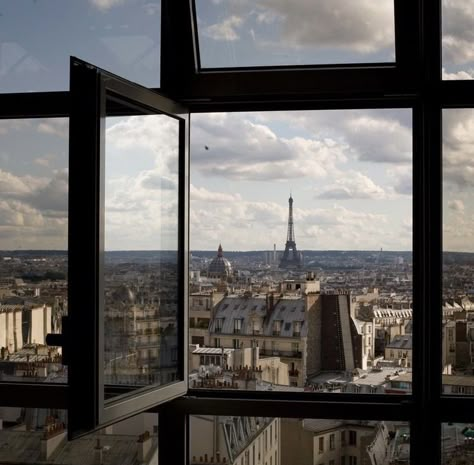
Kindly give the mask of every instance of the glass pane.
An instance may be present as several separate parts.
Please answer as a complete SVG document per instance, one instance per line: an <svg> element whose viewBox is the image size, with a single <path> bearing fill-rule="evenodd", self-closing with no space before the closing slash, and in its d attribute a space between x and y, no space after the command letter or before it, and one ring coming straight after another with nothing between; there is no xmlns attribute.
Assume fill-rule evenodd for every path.
<svg viewBox="0 0 474 465"><path fill-rule="evenodd" d="M16 1L0 0L0 27L2 34L0 41L0 92L18 92L67 90L69 86L69 56L74 55L133 81L149 86L159 87L160 33L161 0L83 0L71 2L65 2L61 0L20 0Z"/></svg>
<svg viewBox="0 0 474 465"><path fill-rule="evenodd" d="M474 168L474 141L472 128L474 128L474 109L452 109L443 111L443 301L442 314L443 322L442 345L443 369L443 394L474 395L474 329L472 317L474 284L473 279L474 262L472 234L472 220L474 211L472 201L474 193L471 172Z"/></svg>
<svg viewBox="0 0 474 465"><path fill-rule="evenodd" d="M193 115L191 135L191 266L189 324L189 347L190 388L215 388L373 393L411 393L412 339L412 137L410 109L212 114Z"/></svg>
<svg viewBox="0 0 474 465"><path fill-rule="evenodd" d="M473 463L474 441L474 430L471 423L442 423L441 451L442 457L441 463L444 465L467 465Z"/></svg>
<svg viewBox="0 0 474 465"><path fill-rule="evenodd" d="M80 464L85 463L97 464L118 463L125 464L146 463L152 465L158 465L158 414L145 413L113 425L70 442L67 441L67 414L65 410L37 408L26 408L0 407L0 439L2 443L0 450L0 462L11 464L25 464L52 463L60 465Z"/></svg>
<svg viewBox="0 0 474 465"><path fill-rule="evenodd" d="M195 0L196 6L201 65L205 68L212 67L239 67L352 63L395 62L394 6L393 0L374 0L347 2L343 0L297 0L290 2L283 0L237 0L221 1Z"/></svg>
<svg viewBox="0 0 474 465"><path fill-rule="evenodd" d="M109 117L106 121L105 201L105 351L104 368L106 384L119 384L139 387L151 385L163 385L177 380L178 372L177 322L178 308L178 165L179 141L178 137L179 121L164 115L148 114L124 117Z"/></svg>
<svg viewBox="0 0 474 465"><path fill-rule="evenodd" d="M443 0L442 5L442 53L443 79L448 80L465 80L474 79L474 7L471 0Z"/></svg>
<svg viewBox="0 0 474 465"><path fill-rule="evenodd" d="M47 347L45 338L48 333L61 332L61 317L67 314L68 206L68 120L58 118L42 119L0 120L0 127L0 294L0 381L51 382L67 382L67 371L62 365L62 353L60 347Z"/></svg>
<svg viewBox="0 0 474 465"><path fill-rule="evenodd" d="M194 465L211 463L235 465L291 465L295 464L338 465L385 464L383 463L410 464L410 429L408 423L381 421L277 418L222 416L190 416L190 464Z"/></svg>

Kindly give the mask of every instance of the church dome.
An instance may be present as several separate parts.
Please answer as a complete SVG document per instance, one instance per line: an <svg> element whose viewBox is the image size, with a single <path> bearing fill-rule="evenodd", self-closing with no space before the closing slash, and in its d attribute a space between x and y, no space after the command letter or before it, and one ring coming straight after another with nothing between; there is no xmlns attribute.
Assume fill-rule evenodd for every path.
<svg viewBox="0 0 474 465"><path fill-rule="evenodd" d="M217 256L213 259L209 265L208 270L208 276L211 278L226 278L232 275L232 265L223 255L222 245L219 245Z"/></svg>

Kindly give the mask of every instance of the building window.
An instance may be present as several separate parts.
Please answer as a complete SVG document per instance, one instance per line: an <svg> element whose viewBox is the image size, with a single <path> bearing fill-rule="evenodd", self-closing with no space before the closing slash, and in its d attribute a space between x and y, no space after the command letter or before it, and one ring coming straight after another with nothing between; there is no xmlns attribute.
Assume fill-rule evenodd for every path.
<svg viewBox="0 0 474 465"><path fill-rule="evenodd" d="M354 446L358 445L357 444L357 432L352 430L350 430L349 433L349 445Z"/></svg>
<svg viewBox="0 0 474 465"><path fill-rule="evenodd" d="M324 437L320 437L319 440L319 454L322 454L324 451Z"/></svg>
<svg viewBox="0 0 474 465"><path fill-rule="evenodd" d="M220 333L222 332L223 324L224 319L222 318L216 318L215 322L214 331L216 333Z"/></svg>
<svg viewBox="0 0 474 465"><path fill-rule="evenodd" d="M330 450L334 450L335 448L335 434L330 434L329 439L329 446Z"/></svg>
<svg viewBox="0 0 474 465"><path fill-rule="evenodd" d="M233 348L236 349L240 349L240 343L239 339L234 339L232 340L233 344Z"/></svg>
<svg viewBox="0 0 474 465"><path fill-rule="evenodd" d="M294 321L293 326L293 337L300 337L301 333L301 322L299 321Z"/></svg>
<svg viewBox="0 0 474 465"><path fill-rule="evenodd" d="M281 331L281 329L282 321L278 320L275 320L273 323L273 335L275 336L279 336Z"/></svg>
<svg viewBox="0 0 474 465"><path fill-rule="evenodd" d="M346 431L341 431L341 445L344 446L346 445Z"/></svg>
<svg viewBox="0 0 474 465"><path fill-rule="evenodd" d="M239 334L241 333L242 325L242 319L238 318L240 319L234 319L234 331L233 329L234 334Z"/></svg>

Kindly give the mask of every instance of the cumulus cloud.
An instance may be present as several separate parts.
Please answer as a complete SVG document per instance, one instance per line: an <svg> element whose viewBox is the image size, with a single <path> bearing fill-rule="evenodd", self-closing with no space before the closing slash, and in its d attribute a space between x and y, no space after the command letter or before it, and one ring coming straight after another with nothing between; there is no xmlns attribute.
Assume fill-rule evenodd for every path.
<svg viewBox="0 0 474 465"><path fill-rule="evenodd" d="M106 11L113 7L120 5L124 3L124 0L89 0L90 4L98 9L102 11Z"/></svg>
<svg viewBox="0 0 474 465"><path fill-rule="evenodd" d="M69 123L68 119L60 118L48 118L50 119L41 120L37 127L37 131L41 133L58 136L64 139L68 138Z"/></svg>
<svg viewBox="0 0 474 465"><path fill-rule="evenodd" d="M239 29L243 22L242 18L236 15L232 15L223 21L204 28L203 33L208 37L215 40L234 41L239 39L239 34L236 29Z"/></svg>
<svg viewBox="0 0 474 465"><path fill-rule="evenodd" d="M161 11L161 7L159 3L148 3L142 6L142 7L147 15L152 16L160 13Z"/></svg>
<svg viewBox="0 0 474 465"><path fill-rule="evenodd" d="M391 183L394 193L402 195L411 196L413 192L413 175L412 166L391 166L387 171L387 175L391 179Z"/></svg>
<svg viewBox="0 0 474 465"><path fill-rule="evenodd" d="M315 111L260 113L255 117L268 124L278 122L297 131L304 130L309 133L312 139L320 140L329 138L347 147L345 154L350 158L354 158L361 161L396 164L409 164L412 160L412 142L411 111L404 109L378 109L374 110L347 110Z"/></svg>
<svg viewBox="0 0 474 465"><path fill-rule="evenodd" d="M465 207L465 206L463 201L458 199L454 199L448 202L448 208L456 212L464 213Z"/></svg>
<svg viewBox="0 0 474 465"><path fill-rule="evenodd" d="M157 166L162 166L168 163L177 171L177 159L179 149L178 142L179 121L165 115L146 115L144 116L137 116L113 118L108 118L108 127L106 131L107 146L107 150L109 154L116 152L129 157L128 162L144 157L148 160L152 156Z"/></svg>
<svg viewBox="0 0 474 465"><path fill-rule="evenodd" d="M443 179L448 188L466 189L474 186L474 110L470 109L450 109L443 112Z"/></svg>
<svg viewBox="0 0 474 465"><path fill-rule="evenodd" d="M329 139L317 140L298 136L292 137L280 137L266 125L257 123L253 117L246 114L208 114L194 116L191 137L192 164L195 169L204 174L239 180L286 180L292 178L310 177L317 178L326 176L338 163L346 161L348 146Z"/></svg>
<svg viewBox="0 0 474 465"><path fill-rule="evenodd" d="M325 187L316 197L320 199L338 199L342 200L357 199L381 199L386 197L384 189L373 182L374 181L367 176L357 171L349 171L339 174L340 177L333 183Z"/></svg>
<svg viewBox="0 0 474 465"><path fill-rule="evenodd" d="M363 0L356 2L347 2L343 0L326 0L318 1L316 5L314 0L299 0L295 2L289 2L285 0L258 0L257 18L262 21L274 20L279 19L282 33L281 40L282 44L296 48L307 47L323 47L347 49L360 53L371 53L389 47L393 47L394 41L394 13L393 2L388 0Z"/></svg>
<svg viewBox="0 0 474 465"><path fill-rule="evenodd" d="M68 207L68 170L60 170L54 172L54 174L47 184L33 191L30 196L24 198L24 200L39 210L48 214L49 211L62 213L63 217L67 215Z"/></svg>
<svg viewBox="0 0 474 465"><path fill-rule="evenodd" d="M470 80L474 79L474 69L467 70L463 71L451 72L447 72L445 68L443 66L442 73L442 79L445 80Z"/></svg>
<svg viewBox="0 0 474 465"><path fill-rule="evenodd" d="M192 183L190 186L190 193L191 201L199 201L223 203L228 202L240 201L243 199L239 193L232 194L214 191L211 191L203 187L195 187Z"/></svg>
<svg viewBox="0 0 474 465"><path fill-rule="evenodd" d="M458 65L467 63L474 60L474 49L473 45L474 39L474 6L472 2L464 0L443 0L443 35L442 39L443 63L448 66L452 64Z"/></svg>
<svg viewBox="0 0 474 465"><path fill-rule="evenodd" d="M377 118L362 115L347 120L348 139L356 144L360 160L374 162L385 162L390 163L411 162L412 158L412 135L410 130L402 125L399 121L393 119Z"/></svg>
<svg viewBox="0 0 474 465"><path fill-rule="evenodd" d="M141 186L146 189L171 190L177 190L177 184L176 180L170 178L153 172L147 172L143 177L141 181Z"/></svg>
<svg viewBox="0 0 474 465"><path fill-rule="evenodd" d="M13 131L18 131L29 127L30 125L30 121L28 120L10 119L11 120L2 119L4 120L0 120L0 135L4 135L8 134Z"/></svg>

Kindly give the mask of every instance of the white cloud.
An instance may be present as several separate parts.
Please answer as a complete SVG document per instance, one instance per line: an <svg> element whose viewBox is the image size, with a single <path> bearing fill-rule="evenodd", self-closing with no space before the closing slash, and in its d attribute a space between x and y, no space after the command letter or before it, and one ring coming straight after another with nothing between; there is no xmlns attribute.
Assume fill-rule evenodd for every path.
<svg viewBox="0 0 474 465"><path fill-rule="evenodd" d="M443 0L443 39L442 37L443 64L448 67L452 64L458 65L468 63L474 60L474 6L471 1L461 0Z"/></svg>
<svg viewBox="0 0 474 465"><path fill-rule="evenodd" d="M474 185L474 110L470 109L450 109L443 111L443 178L447 188L467 189Z"/></svg>
<svg viewBox="0 0 474 465"><path fill-rule="evenodd" d="M448 208L456 212L464 213L465 207L464 203L462 200L456 199L454 199L448 202Z"/></svg>
<svg viewBox="0 0 474 465"><path fill-rule="evenodd" d="M210 114L194 116L192 121L191 142L192 165L194 169L204 174L238 180L287 180L293 178L318 178L326 176L339 163L344 163L347 159L348 146L328 138L320 140L301 137L279 137L268 125L256 123L256 115L229 114Z"/></svg>
<svg viewBox="0 0 474 465"><path fill-rule="evenodd" d="M68 119L60 118L50 118L41 121L37 127L38 132L46 134L54 135L62 138L67 139L69 135L68 131L69 129L69 123Z"/></svg>
<svg viewBox="0 0 474 465"><path fill-rule="evenodd" d="M470 80L474 79L474 69L464 71L452 72L447 72L445 68L443 66L442 73L442 79L445 80Z"/></svg>
<svg viewBox="0 0 474 465"><path fill-rule="evenodd" d="M413 192L413 175L412 166L403 166L392 166L387 170L387 174L391 181L392 188L395 193L401 195L411 196Z"/></svg>
<svg viewBox="0 0 474 465"><path fill-rule="evenodd" d="M113 7L120 5L124 3L124 0L89 0L90 4L102 11L104 11L108 10Z"/></svg>
<svg viewBox="0 0 474 465"><path fill-rule="evenodd" d="M357 199L382 199L386 197L384 189L376 184L368 176L356 171L340 172L335 182L325 187L315 196L320 199L338 199L342 200Z"/></svg>
<svg viewBox="0 0 474 465"><path fill-rule="evenodd" d="M243 199L239 193L232 194L214 191L211 191L203 187L198 188L191 184L190 187L190 193L191 201L195 201L216 202L229 202L240 201Z"/></svg>
<svg viewBox="0 0 474 465"><path fill-rule="evenodd" d="M0 135L4 135L8 134L13 131L18 131L29 127L30 125L30 121L28 120L10 119L11 120L2 119L4 120L0 120Z"/></svg>
<svg viewBox="0 0 474 465"><path fill-rule="evenodd" d="M393 47L394 41L394 13L393 2L388 0L360 0L356 2L348 2L344 0L321 0L316 3L312 0L301 0L290 2L286 0L260 0L256 3L261 11L257 11L257 20L261 22L278 19L281 25L281 44L295 48L308 47L326 47L353 50L359 53L371 53L387 47Z"/></svg>
<svg viewBox="0 0 474 465"><path fill-rule="evenodd" d="M208 37L215 40L234 41L239 39L239 35L237 29L242 25L243 21L241 17L233 15L223 21L204 28L203 33Z"/></svg>

